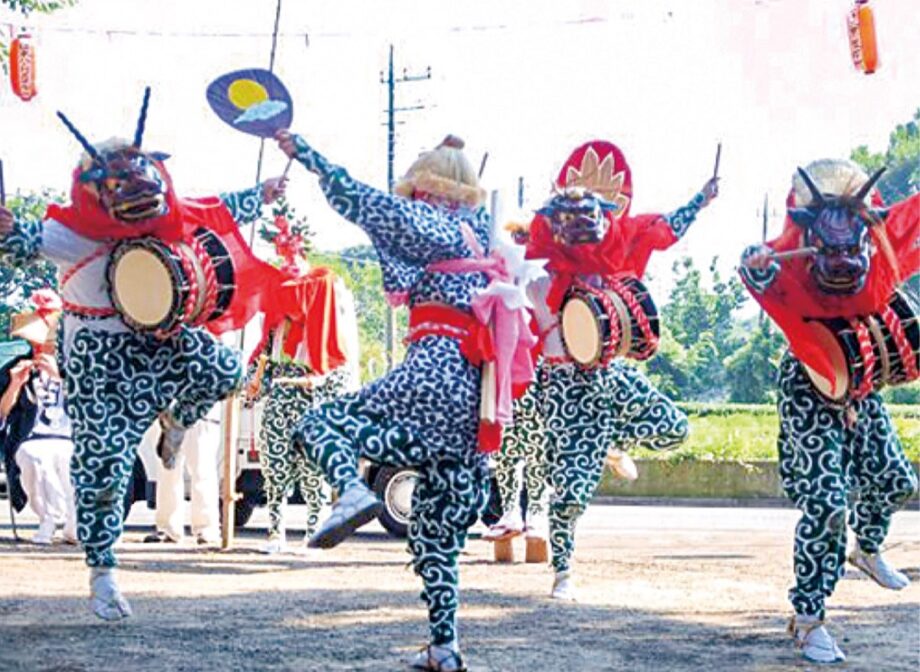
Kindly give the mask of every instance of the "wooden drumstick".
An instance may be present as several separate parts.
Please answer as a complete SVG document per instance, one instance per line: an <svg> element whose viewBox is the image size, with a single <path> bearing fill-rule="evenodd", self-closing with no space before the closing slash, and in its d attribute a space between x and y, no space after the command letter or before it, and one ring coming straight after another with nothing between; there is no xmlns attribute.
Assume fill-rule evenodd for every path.
<svg viewBox="0 0 920 672"><path fill-rule="evenodd" d="M819 251L814 247L805 247L783 252L779 252L771 254L771 258L777 261L782 261L796 258L804 256L808 256L816 254Z"/></svg>
<svg viewBox="0 0 920 672"><path fill-rule="evenodd" d="M281 176L281 180L283 181L287 179L288 173L291 166L293 162L294 158L290 157Z"/></svg>
<svg viewBox="0 0 920 672"><path fill-rule="evenodd" d="M722 145L721 140L717 146L717 150L714 167L713 175L713 179L717 179L720 165L720 161Z"/></svg>

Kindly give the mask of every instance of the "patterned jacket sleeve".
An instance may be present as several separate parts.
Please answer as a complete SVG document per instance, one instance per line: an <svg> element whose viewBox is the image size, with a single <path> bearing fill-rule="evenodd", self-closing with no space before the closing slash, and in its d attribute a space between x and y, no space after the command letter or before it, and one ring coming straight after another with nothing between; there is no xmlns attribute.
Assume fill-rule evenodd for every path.
<svg viewBox="0 0 920 672"><path fill-rule="evenodd" d="M391 257L414 266L424 265L433 260L462 255L464 245L458 222L451 221L454 217L444 215L429 205L377 190L352 178L344 168L332 164L298 136L294 136L298 161L320 178L320 184L329 203L340 215L362 228L374 242L382 258Z"/></svg>
<svg viewBox="0 0 920 672"><path fill-rule="evenodd" d="M705 201L705 197L703 193L699 192L686 204L680 207L674 211L664 216L674 235L678 240L682 238L691 225L695 220Z"/></svg>
<svg viewBox="0 0 920 672"><path fill-rule="evenodd" d="M34 261L42 251L44 227L40 220L16 220L12 231L5 237L0 240L0 263L10 266L19 267Z"/></svg>
<svg viewBox="0 0 920 672"><path fill-rule="evenodd" d="M258 219L261 214L263 199L262 184L242 191L221 194L220 197L224 204L230 212L234 220L241 226L251 223Z"/></svg>
<svg viewBox="0 0 920 672"><path fill-rule="evenodd" d="M749 266L748 261L755 256L771 253L769 248L759 243L746 248L742 254L739 272L746 285L754 292L763 295L776 279L780 270L780 265L776 260L772 260L766 268L760 269Z"/></svg>

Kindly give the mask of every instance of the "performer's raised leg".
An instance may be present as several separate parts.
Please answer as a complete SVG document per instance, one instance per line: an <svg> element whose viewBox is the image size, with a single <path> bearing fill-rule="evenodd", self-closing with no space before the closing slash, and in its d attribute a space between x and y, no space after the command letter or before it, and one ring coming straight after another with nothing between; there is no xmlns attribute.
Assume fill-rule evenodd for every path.
<svg viewBox="0 0 920 672"><path fill-rule="evenodd" d="M654 387L645 375L635 367L615 361L612 365L616 372L616 385L613 389L613 400L616 416L616 447L623 450L642 448L654 450L672 450L687 440L690 431L687 416L666 396Z"/></svg>
<svg viewBox="0 0 920 672"><path fill-rule="evenodd" d="M908 576L890 565L881 554L881 547L888 533L892 517L916 492L918 486L917 475L905 455L887 410L878 394L872 394L859 404L859 417L852 443L853 451L852 466L856 499L850 511L850 524L856 535L856 544L848 559L852 564L868 574L880 586L894 590L904 589L910 582Z"/></svg>

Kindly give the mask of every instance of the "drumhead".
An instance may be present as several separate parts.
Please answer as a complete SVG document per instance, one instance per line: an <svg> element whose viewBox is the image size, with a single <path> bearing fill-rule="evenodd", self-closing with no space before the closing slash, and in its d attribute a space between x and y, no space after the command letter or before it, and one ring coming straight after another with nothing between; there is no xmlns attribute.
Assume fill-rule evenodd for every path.
<svg viewBox="0 0 920 672"><path fill-rule="evenodd" d="M840 401L848 394L850 379L846 355L838 340L829 328L818 322L811 323L813 336L816 341L828 355L834 369L834 379L829 379L823 376L803 362L802 364L807 375L818 392L832 401Z"/></svg>
<svg viewBox="0 0 920 672"><path fill-rule="evenodd" d="M156 328L170 316L175 298L173 286L173 277L165 261L149 250L139 247L125 251L115 261L111 278L113 297L122 313L142 327Z"/></svg>
<svg viewBox="0 0 920 672"><path fill-rule="evenodd" d="M590 305L582 297L575 296L568 299L561 311L561 332L566 349L570 357L577 363L583 365L592 365L601 359L603 343L595 315Z"/></svg>

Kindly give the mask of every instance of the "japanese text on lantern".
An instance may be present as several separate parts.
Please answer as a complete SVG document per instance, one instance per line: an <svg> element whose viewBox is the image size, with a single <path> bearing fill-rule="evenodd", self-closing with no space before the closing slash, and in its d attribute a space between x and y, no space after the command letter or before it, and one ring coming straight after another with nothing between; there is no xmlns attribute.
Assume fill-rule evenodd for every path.
<svg viewBox="0 0 920 672"><path fill-rule="evenodd" d="M873 13L866 0L857 0L856 4L848 14L847 22L851 55L855 67L866 74L872 74L878 66L878 57Z"/></svg>
<svg viewBox="0 0 920 672"><path fill-rule="evenodd" d="M35 49L29 34L22 34L13 41L10 52L10 65L11 83L14 94L24 101L30 101L37 93L35 78Z"/></svg>

